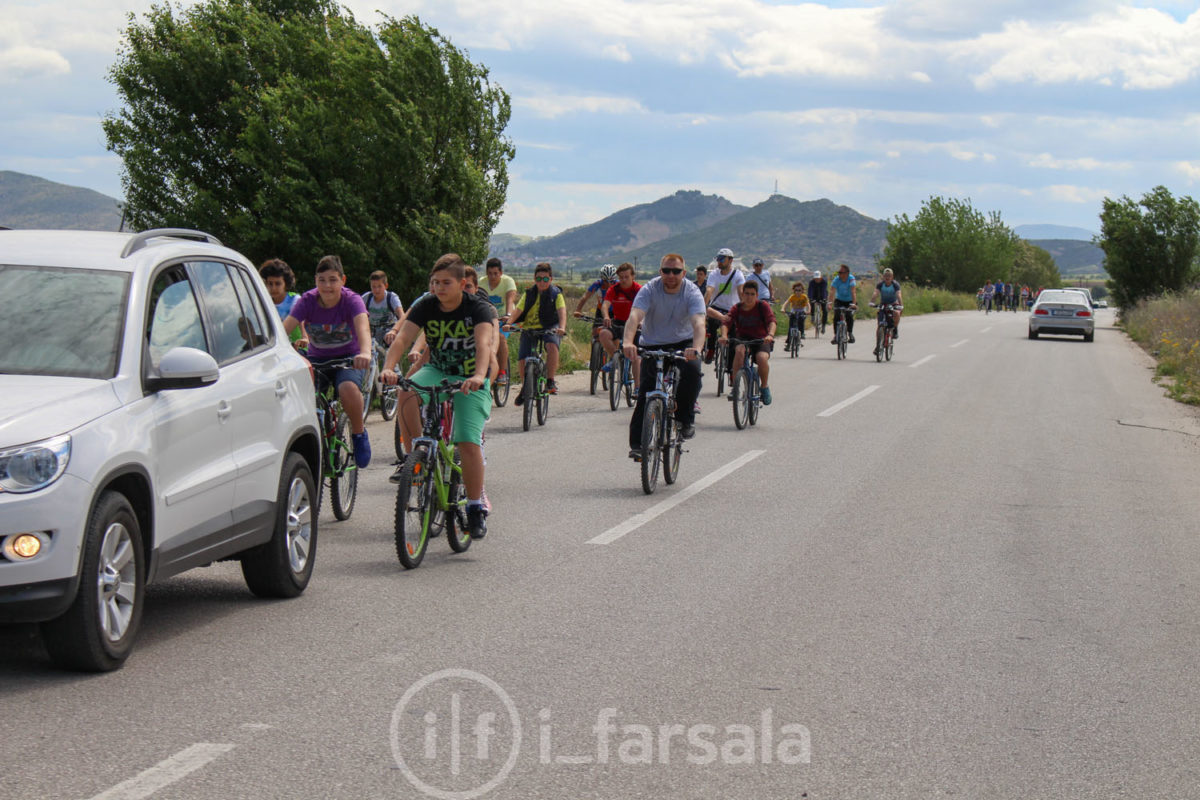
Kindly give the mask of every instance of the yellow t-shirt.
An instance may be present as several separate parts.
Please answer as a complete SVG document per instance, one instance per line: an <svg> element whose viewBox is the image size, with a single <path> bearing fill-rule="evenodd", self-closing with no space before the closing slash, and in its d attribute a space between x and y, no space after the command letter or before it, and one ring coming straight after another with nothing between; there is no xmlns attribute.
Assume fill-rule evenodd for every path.
<svg viewBox="0 0 1200 800"><path fill-rule="evenodd" d="M792 310L803 310L809 308L809 299L803 291L798 294L792 293L785 302L781 309L785 313Z"/></svg>

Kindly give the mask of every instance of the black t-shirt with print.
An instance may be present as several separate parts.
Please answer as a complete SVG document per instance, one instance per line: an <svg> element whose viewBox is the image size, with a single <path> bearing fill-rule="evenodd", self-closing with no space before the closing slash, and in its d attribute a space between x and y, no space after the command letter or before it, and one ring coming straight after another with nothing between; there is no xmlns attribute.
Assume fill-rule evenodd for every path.
<svg viewBox="0 0 1200 800"><path fill-rule="evenodd" d="M476 366L475 326L484 323L489 323L497 318L495 308L486 297L463 294L460 306L450 312L443 311L437 298L432 294L418 300L410 309L406 319L422 329L431 350L431 363L447 374L467 378L474 373Z"/></svg>

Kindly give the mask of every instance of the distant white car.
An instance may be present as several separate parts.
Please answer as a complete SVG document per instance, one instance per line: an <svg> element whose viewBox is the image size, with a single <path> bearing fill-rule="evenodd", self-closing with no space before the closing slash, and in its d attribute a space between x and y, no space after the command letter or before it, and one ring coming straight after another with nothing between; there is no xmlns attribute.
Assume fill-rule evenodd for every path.
<svg viewBox="0 0 1200 800"><path fill-rule="evenodd" d="M1081 335L1085 341L1090 342L1094 340L1094 316L1091 304L1083 293L1075 289L1048 290L1041 292L1030 313L1028 327L1028 338L1036 339L1042 334L1056 334Z"/></svg>
<svg viewBox="0 0 1200 800"><path fill-rule="evenodd" d="M1100 308L1107 309L1109 306L1106 300L1100 300L1096 302L1096 308Z"/></svg>
<svg viewBox="0 0 1200 800"><path fill-rule="evenodd" d="M316 548L320 443L310 368L292 347L254 265L210 236L193 231L154 230L136 234L65 231L0 231L0 295L7 305L0 317L0 557L0 623L38 622L52 660L74 669L107 670L121 666L131 650L141 621L146 584L222 559L239 559L247 585L258 596L283 597L300 595L311 578Z"/></svg>

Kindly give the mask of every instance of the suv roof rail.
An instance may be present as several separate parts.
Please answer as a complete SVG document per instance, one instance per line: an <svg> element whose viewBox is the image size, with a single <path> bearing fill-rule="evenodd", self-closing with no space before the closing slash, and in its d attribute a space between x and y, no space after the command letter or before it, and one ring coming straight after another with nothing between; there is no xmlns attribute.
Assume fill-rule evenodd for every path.
<svg viewBox="0 0 1200 800"><path fill-rule="evenodd" d="M153 238L166 237L201 240L211 244L221 246L222 242L211 234L196 230L181 228L157 228L134 234L126 244L121 253L121 258L126 258L147 246L149 240Z"/></svg>

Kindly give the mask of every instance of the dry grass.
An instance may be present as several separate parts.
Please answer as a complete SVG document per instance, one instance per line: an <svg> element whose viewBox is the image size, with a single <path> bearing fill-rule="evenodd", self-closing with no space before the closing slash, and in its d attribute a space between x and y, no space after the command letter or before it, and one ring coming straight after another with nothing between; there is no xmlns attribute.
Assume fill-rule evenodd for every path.
<svg viewBox="0 0 1200 800"><path fill-rule="evenodd" d="M1200 294L1194 293L1168 295L1140 302L1135 308L1123 311L1122 323L1128 335L1158 360L1157 375L1172 398L1188 404L1200 405Z"/></svg>

